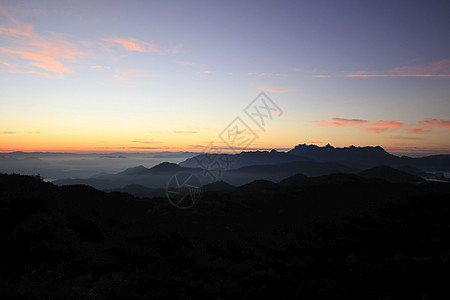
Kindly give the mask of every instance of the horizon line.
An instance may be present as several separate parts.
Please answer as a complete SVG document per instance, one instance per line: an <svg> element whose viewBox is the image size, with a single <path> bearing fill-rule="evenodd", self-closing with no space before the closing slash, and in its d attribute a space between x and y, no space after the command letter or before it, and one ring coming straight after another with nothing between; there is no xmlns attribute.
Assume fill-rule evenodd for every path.
<svg viewBox="0 0 450 300"><path fill-rule="evenodd" d="M323 146L317 145L320 143L300 143L292 147L258 148L244 148L234 149L227 147L215 147L218 151L204 152L206 151L184 150L159 150L143 151L123 150L123 151L116 149L108 151L109 150L76 150L72 151L48 150L0 150L0 154L11 154L18 153L31 154L35 153L50 154L78 154L82 155L93 154L99 155L106 154L104 155L117 154L142 154L173 153L184 153L201 154L203 153L218 154L222 153L227 154L236 154L246 152L269 152L274 150L278 152L282 152L286 153L298 146L315 146L322 148L329 146L333 147L335 149L343 149L352 147L361 148L370 147L374 148L379 147L392 154L398 153L399 154L414 154L418 155L422 154L435 155L450 155L450 149L406 147L384 147L380 145L370 146L372 145L357 146L353 144L341 147L336 147L328 143Z"/></svg>

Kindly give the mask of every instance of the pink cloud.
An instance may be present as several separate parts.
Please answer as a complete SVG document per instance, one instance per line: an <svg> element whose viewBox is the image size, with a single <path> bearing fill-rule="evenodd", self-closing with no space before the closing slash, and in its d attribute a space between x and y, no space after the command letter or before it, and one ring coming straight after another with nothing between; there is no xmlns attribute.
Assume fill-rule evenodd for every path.
<svg viewBox="0 0 450 300"><path fill-rule="evenodd" d="M10 67L11 65L11 64L5 61L0 61L0 63L7 67Z"/></svg>
<svg viewBox="0 0 450 300"><path fill-rule="evenodd" d="M408 132L417 134L421 134L429 132L430 131L423 128L411 128L407 130L409 131Z"/></svg>
<svg viewBox="0 0 450 300"><path fill-rule="evenodd" d="M274 93L279 93L292 92L297 90L287 89L275 88L262 85L260 85L256 87L256 88L263 91Z"/></svg>
<svg viewBox="0 0 450 300"><path fill-rule="evenodd" d="M62 73L69 72L71 71L62 64L62 63L55 60L52 57L31 52L20 51L7 49L3 48L0 48L3 52L14 54L19 56L25 59L35 61L28 64L36 66L47 71L58 73Z"/></svg>
<svg viewBox="0 0 450 300"><path fill-rule="evenodd" d="M1 71L6 72L20 74L35 74L41 76L52 77L73 72L63 64L62 60L74 60L86 55L79 48L56 33L52 33L45 36L35 32L32 25L24 24L10 17L11 27L0 27L0 36L8 36L7 42L0 49L5 55L5 60L1 63L7 67ZM43 70L47 72L39 71Z"/></svg>
<svg viewBox="0 0 450 300"><path fill-rule="evenodd" d="M332 120L343 124L344 126L349 125L358 125L367 124L368 122L369 121L358 119L349 119L333 117Z"/></svg>
<svg viewBox="0 0 450 300"><path fill-rule="evenodd" d="M386 132L393 128L401 128L404 124L400 122L394 121L384 121L382 120L374 122L370 122L366 120L358 119L349 119L343 118L335 117L330 120L313 121L317 126L324 127L334 126L335 127L356 127L362 131L367 131L377 133Z"/></svg>
<svg viewBox="0 0 450 300"><path fill-rule="evenodd" d="M48 77L52 76L48 73L40 72L34 69L31 69L30 66L35 66L46 71L61 74L70 72L70 70L64 66L61 62L54 60L52 57L39 54L32 52L21 51L8 49L4 48L0 48L0 51L9 54L17 60L17 58L26 60L15 64L8 64L8 68L1 71L4 72L20 74L33 74L42 75ZM25 63L25 61L30 61L32 62Z"/></svg>
<svg viewBox="0 0 450 300"><path fill-rule="evenodd" d="M430 73L443 71L445 72L449 72L450 70L450 59L445 59L438 61L427 64L424 64L415 66L411 66L399 67L392 69L388 72L398 74L413 74Z"/></svg>
<svg viewBox="0 0 450 300"><path fill-rule="evenodd" d="M436 128L441 128L450 129L450 120L443 120L431 118L425 118L420 122L416 125L417 126L408 130L408 131L412 133L417 133L419 134L426 133Z"/></svg>
<svg viewBox="0 0 450 300"><path fill-rule="evenodd" d="M0 71L1 72L3 72L15 74L33 74L37 75L41 77L52 78L54 78L54 76L48 73L43 72L39 72L35 70L22 70L10 68L7 69L1 70Z"/></svg>
<svg viewBox="0 0 450 300"><path fill-rule="evenodd" d="M386 132L395 129L399 129L405 127L404 123L396 121L387 121L381 120L373 122L370 122L366 120L356 119L350 119L334 117L329 120L310 121L321 127L355 127L362 131L366 131L370 132L379 133ZM422 121L415 125L408 125L406 129L409 133L420 134L424 134L429 132L435 128L443 128L450 129L450 120L443 120L430 118L426 118L422 120Z"/></svg>
<svg viewBox="0 0 450 300"><path fill-rule="evenodd" d="M331 76L327 75L312 75L312 77L319 78L327 78Z"/></svg>
<svg viewBox="0 0 450 300"><path fill-rule="evenodd" d="M402 122L390 121L383 121L382 120L375 122L371 123L371 126L379 126L384 127L397 128L401 128L404 124Z"/></svg>
<svg viewBox="0 0 450 300"><path fill-rule="evenodd" d="M423 128L437 127L444 128L450 128L450 121L446 120L441 120L429 118L427 118L420 122L420 126Z"/></svg>
<svg viewBox="0 0 450 300"><path fill-rule="evenodd" d="M109 43L113 43L117 44L121 46L126 50L130 51L145 52L158 52L158 50L153 42L151 43L140 41L134 38L122 39L124 38L106 38L102 39L102 40Z"/></svg>
<svg viewBox="0 0 450 300"><path fill-rule="evenodd" d="M383 128L371 127L365 128L367 127L359 127L359 130L363 131L367 131L377 133L387 132L390 129L388 128Z"/></svg>
<svg viewBox="0 0 450 300"><path fill-rule="evenodd" d="M214 74L214 72L207 70L199 72L196 72L196 74Z"/></svg>
<svg viewBox="0 0 450 300"><path fill-rule="evenodd" d="M95 66L91 66L91 68L96 69L102 70L106 69L110 69L110 67L97 65L93 65Z"/></svg>
<svg viewBox="0 0 450 300"><path fill-rule="evenodd" d="M144 53L172 53L177 54L182 51L183 45L179 44L174 46L158 47L153 41L151 42L142 41L132 37L127 38L104 38L100 40L110 44L115 44L120 46L124 49L128 51L134 51ZM100 43L101 47L108 52L112 52L109 45L107 45Z"/></svg>
<svg viewBox="0 0 450 300"><path fill-rule="evenodd" d="M45 55L57 58L72 60L86 56L87 54L82 52L79 48L70 42L64 39L60 36L56 34L52 34L45 37L38 36L28 41L29 46L31 46L39 50L39 53Z"/></svg>
<svg viewBox="0 0 450 300"><path fill-rule="evenodd" d="M29 37L32 35L33 27L34 26L26 24L21 26L23 28L14 28L0 27L0 35L4 35L12 37Z"/></svg>
<svg viewBox="0 0 450 300"><path fill-rule="evenodd" d="M322 127L330 127L328 126L342 127L346 126L345 124L337 122L330 121L326 121L323 120L319 121L313 121L317 126Z"/></svg>

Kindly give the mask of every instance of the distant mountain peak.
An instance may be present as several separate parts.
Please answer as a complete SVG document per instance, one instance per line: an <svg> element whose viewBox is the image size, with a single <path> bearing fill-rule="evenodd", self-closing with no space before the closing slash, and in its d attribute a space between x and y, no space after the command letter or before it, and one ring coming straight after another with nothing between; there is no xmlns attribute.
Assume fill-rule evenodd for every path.
<svg viewBox="0 0 450 300"><path fill-rule="evenodd" d="M177 171L183 168L177 164L168 162L163 162L149 169L152 171Z"/></svg>
<svg viewBox="0 0 450 300"><path fill-rule="evenodd" d="M138 166L129 168L128 168L125 170L119 173L119 174L126 175L133 175L142 173L148 170L147 168L141 165Z"/></svg>
<svg viewBox="0 0 450 300"><path fill-rule="evenodd" d="M328 150L340 150L340 151L361 149L382 151L387 153L387 151L379 145L375 146L366 146L362 147L351 145L348 147L335 147L329 144L329 143L325 146L321 147L314 144L307 144L303 143L305 144L299 144L289 151L287 152L290 153L297 149L321 150L327 149Z"/></svg>
<svg viewBox="0 0 450 300"><path fill-rule="evenodd" d="M202 187L203 191L230 191L235 189L236 187L224 181L215 181L215 182L205 185Z"/></svg>
<svg viewBox="0 0 450 300"><path fill-rule="evenodd" d="M299 144L287 153L290 154L308 158L321 162L340 162L356 164L362 167L369 167L382 164L389 164L398 157L390 154L380 146L374 146L357 147L353 145L346 147L334 147L329 144L322 147L315 145Z"/></svg>
<svg viewBox="0 0 450 300"><path fill-rule="evenodd" d="M237 188L240 190L243 191L255 191L262 192L277 188L278 186L277 184L269 180L256 180L246 184L243 185Z"/></svg>
<svg viewBox="0 0 450 300"><path fill-rule="evenodd" d="M308 159L298 156L289 154L283 151L278 151L274 149L270 151L244 151L238 154L211 154L203 153L179 163L181 167L195 168L207 166L212 169L221 167L225 169L237 169L245 166L260 165L266 165L290 162L302 160L307 161Z"/></svg>

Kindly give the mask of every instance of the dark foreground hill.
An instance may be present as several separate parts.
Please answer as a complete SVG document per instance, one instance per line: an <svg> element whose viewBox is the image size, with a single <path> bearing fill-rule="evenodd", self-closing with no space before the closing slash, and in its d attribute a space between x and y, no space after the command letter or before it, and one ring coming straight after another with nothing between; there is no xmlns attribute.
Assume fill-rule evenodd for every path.
<svg viewBox="0 0 450 300"><path fill-rule="evenodd" d="M337 299L445 299L450 296L446 286L449 276L450 224L449 193L437 192L436 184L445 191L447 183L419 184L395 183L348 174L333 174L312 179L301 175L288 178L279 183L260 180L234 189L220 183L229 190L205 192L199 204L190 210L175 209L163 198L139 199L124 193L106 193L87 186L56 186L33 177L16 175L0 175L0 240L4 254L0 258L0 298L56 299L69 298L94 299L222 299L235 298L258 299L263 298Z"/></svg>
<svg viewBox="0 0 450 300"><path fill-rule="evenodd" d="M359 175L366 178L370 178L383 179L395 183L412 183L412 184L421 182L424 180L421 177L404 172L387 166L379 166L360 172Z"/></svg>

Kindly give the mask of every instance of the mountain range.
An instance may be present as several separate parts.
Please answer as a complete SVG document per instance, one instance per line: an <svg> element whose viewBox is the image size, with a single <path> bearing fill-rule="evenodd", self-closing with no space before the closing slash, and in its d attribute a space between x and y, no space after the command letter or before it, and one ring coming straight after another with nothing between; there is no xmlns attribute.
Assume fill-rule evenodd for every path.
<svg viewBox="0 0 450 300"><path fill-rule="evenodd" d="M124 187L122 192L104 192L85 185L57 186L38 177L0 174L0 240L4 254L0 258L0 296L4 299L40 298L57 299L169 299L168 290L173 291L172 298L183 299L190 295L197 299L232 298L259 299L265 297L295 299L418 299L449 299L447 279L450 227L449 203L450 183L426 181L422 178L388 166L377 166L357 173L339 173L310 177L297 173L278 182L261 179L238 186L233 186L223 181L217 181L203 186L202 200L192 209L175 209L165 198L136 198L129 193L139 192L145 197L150 188L134 185ZM142 167L132 168L111 176L146 178L171 176L171 172L188 169L174 164L161 164L149 169ZM259 165L240 168L253 170L263 167L286 169L289 163L273 165ZM337 163L299 161L300 165L310 163L337 167Z"/></svg>
<svg viewBox="0 0 450 300"><path fill-rule="evenodd" d="M391 181L399 179L398 172L402 172L412 176L406 181L406 175L399 176L406 182L418 181L417 178L447 181L442 172L450 172L450 155L438 155L419 158L413 158L405 156L399 157L389 153L379 146L373 147L357 147L353 146L341 148L328 145L321 147L314 145L299 144L289 151L283 152L274 150L270 151L256 151L242 152L238 154L211 154L203 153L187 159L178 164L165 162L150 168L139 165L114 174L99 174L89 178L80 178L64 179L53 181L58 185L85 184L103 190L133 190L135 195L162 195L163 191L171 177L180 172L190 173L198 177L202 185L206 185L217 180L221 180L231 185L239 186L257 180L266 180L278 182L290 176L301 174L310 177L315 177L337 173L348 174L358 174L365 177L377 174L381 178ZM377 167L378 169L365 171Z"/></svg>
<svg viewBox="0 0 450 300"><path fill-rule="evenodd" d="M328 144L322 147L315 145L299 144L292 149L286 152L280 152L275 150L269 151L263 151L243 152L234 155L230 154L201 154L187 159L179 164L180 166L194 168L209 161L214 160L215 156L221 156L223 161L228 161L228 169L237 169L245 166L275 164L296 161L323 162L333 162L349 166L354 168L365 169L380 165L386 165L394 167L407 167L416 168L422 171L450 171L450 155L437 155L415 158L404 156L397 156L389 153L380 146L370 147L372 146L360 147L353 146L345 147L334 147Z"/></svg>

